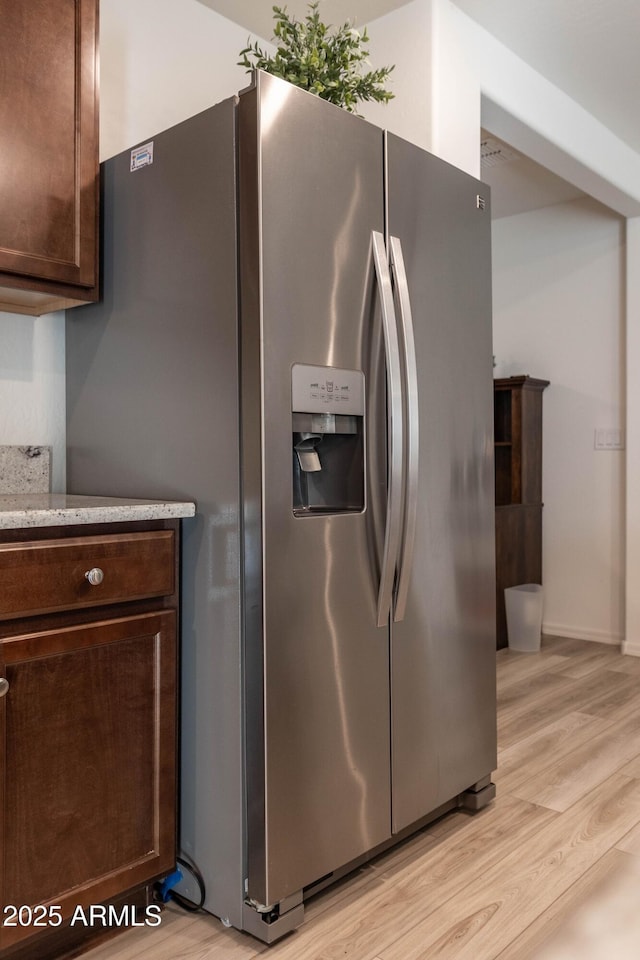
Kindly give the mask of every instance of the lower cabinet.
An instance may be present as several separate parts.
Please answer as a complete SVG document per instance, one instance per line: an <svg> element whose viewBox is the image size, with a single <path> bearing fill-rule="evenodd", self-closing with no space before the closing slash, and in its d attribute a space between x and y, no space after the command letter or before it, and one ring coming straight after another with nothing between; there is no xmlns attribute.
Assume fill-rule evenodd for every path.
<svg viewBox="0 0 640 960"><path fill-rule="evenodd" d="M61 536L36 542L0 543L0 585L11 595L9 580L23 584L30 608L38 605L38 584L62 576L58 596L66 597L67 612L32 614L16 623L4 622L0 645L0 841L2 848L0 958L63 956L87 935L113 931L114 923L105 923L99 905L119 903L112 917L128 926L135 916L133 903L148 905L148 884L174 870L176 855L177 612L175 602L176 531L162 530L156 544L147 531L88 537ZM148 563L167 567L161 576L148 570L139 577L122 579L117 572L150 543L160 549L149 552ZM86 588L88 573L99 569L103 581ZM144 594L170 589L171 593L153 599ZM79 593L76 602L70 597L76 580ZM150 924L158 923L158 914L151 912ZM79 612L78 604L92 605ZM67 565L56 563L64 555Z"/></svg>

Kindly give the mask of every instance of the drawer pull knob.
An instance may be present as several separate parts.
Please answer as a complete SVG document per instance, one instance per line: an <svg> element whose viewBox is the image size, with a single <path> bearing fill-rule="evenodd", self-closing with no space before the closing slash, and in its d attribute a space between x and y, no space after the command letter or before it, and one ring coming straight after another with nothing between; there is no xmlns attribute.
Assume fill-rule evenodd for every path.
<svg viewBox="0 0 640 960"><path fill-rule="evenodd" d="M6 678L2 677L0 680L0 698L4 697L7 693L9 689L9 683Z"/></svg>
<svg viewBox="0 0 640 960"><path fill-rule="evenodd" d="M98 567L93 567L85 573L85 577L91 585L98 585L102 583L104 578L104 574L102 570Z"/></svg>

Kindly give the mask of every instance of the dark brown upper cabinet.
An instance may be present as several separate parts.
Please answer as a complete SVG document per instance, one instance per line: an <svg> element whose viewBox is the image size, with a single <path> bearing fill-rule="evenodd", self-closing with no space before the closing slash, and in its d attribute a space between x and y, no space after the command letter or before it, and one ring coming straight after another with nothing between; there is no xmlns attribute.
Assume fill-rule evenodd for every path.
<svg viewBox="0 0 640 960"><path fill-rule="evenodd" d="M98 299L98 214L99 194L97 46L98 0L0 0L0 129L3 141L0 156L0 310L36 315Z"/></svg>

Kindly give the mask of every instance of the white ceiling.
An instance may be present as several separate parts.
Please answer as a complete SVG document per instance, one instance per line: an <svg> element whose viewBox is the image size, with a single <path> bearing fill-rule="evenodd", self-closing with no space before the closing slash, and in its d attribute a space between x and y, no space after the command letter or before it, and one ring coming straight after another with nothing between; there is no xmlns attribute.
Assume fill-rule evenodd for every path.
<svg viewBox="0 0 640 960"><path fill-rule="evenodd" d="M634 149L640 153L640 112L638 104L640 89L640 0L454 0L455 4L535 69L564 91Z"/></svg>
<svg viewBox="0 0 640 960"><path fill-rule="evenodd" d="M578 188L557 176L486 131L481 130L481 179L491 187L492 197L491 205L492 219L498 219L537 209L557 203L568 202L584 195Z"/></svg>
<svg viewBox="0 0 640 960"><path fill-rule="evenodd" d="M273 10L274 0L200 0L200 2L248 30L251 34L264 39L271 39L273 32ZM321 0L320 12L322 20L328 24L340 25L348 20L360 27L372 20L402 6L411 0ZM287 9L287 13L302 20L308 12L308 0L280 0L276 5Z"/></svg>
<svg viewBox="0 0 640 960"><path fill-rule="evenodd" d="M640 0L452 0L458 7L554 84L564 91L635 150L640 152ZM543 205L568 197L573 188L557 178L546 180L544 170L518 154L518 161L489 170L485 164L481 175L493 184L495 217ZM199 0L205 5L245 27L249 33L268 39L272 36L273 19L272 0ZM321 15L325 22L339 24L349 20L360 26L405 4L410 0L321 0ZM308 7L307 0L282 0L281 5L298 18L304 17ZM500 201L499 190L504 187L504 204Z"/></svg>

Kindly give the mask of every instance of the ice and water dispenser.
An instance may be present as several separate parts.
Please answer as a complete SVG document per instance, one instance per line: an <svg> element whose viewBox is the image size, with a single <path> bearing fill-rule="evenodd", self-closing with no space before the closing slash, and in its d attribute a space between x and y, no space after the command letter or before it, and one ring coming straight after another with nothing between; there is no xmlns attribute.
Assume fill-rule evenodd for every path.
<svg viewBox="0 0 640 960"><path fill-rule="evenodd" d="M364 376L361 371L296 364L292 368L293 493L293 511L296 516L358 512L364 510L364 407L365 403Z"/></svg>

